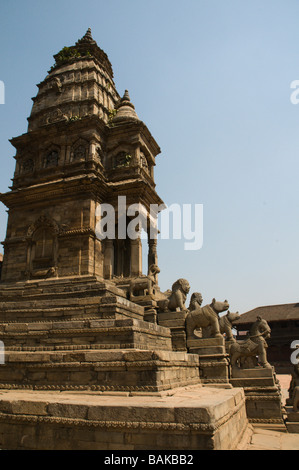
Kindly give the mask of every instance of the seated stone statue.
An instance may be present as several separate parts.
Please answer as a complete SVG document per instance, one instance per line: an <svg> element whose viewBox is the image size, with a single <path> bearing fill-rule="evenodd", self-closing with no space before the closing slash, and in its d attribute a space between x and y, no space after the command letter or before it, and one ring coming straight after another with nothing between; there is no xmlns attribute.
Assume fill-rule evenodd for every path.
<svg viewBox="0 0 299 470"><path fill-rule="evenodd" d="M185 324L186 330L187 339L195 339L199 337L195 333L195 329L210 327L210 333L211 337L222 337L220 330L219 321L219 313L225 311L229 308L229 304L227 300L223 302L216 301L214 297L210 305L201 307L198 301L195 309L190 311L187 315Z"/></svg>
<svg viewBox="0 0 299 470"><path fill-rule="evenodd" d="M192 293L189 306L189 311L192 311L199 307L201 307L203 299L202 294L197 292L193 292L195 293Z"/></svg>
<svg viewBox="0 0 299 470"><path fill-rule="evenodd" d="M155 292L155 287L157 283L157 275L160 271L159 267L153 263L149 268L148 275L141 276L137 278L132 279L130 283L129 292L129 296L131 300L136 297L140 297L148 295L153 295Z"/></svg>
<svg viewBox="0 0 299 470"><path fill-rule="evenodd" d="M267 360L266 350L268 346L266 340L266 339L270 337L271 330L267 322L258 316L256 322L252 326L249 332L248 338L243 341L237 341L233 343L230 347L229 351L231 364L232 368L238 367L243 369L244 358L255 356L259 356L259 361L262 367L266 368L270 368L272 367Z"/></svg>
<svg viewBox="0 0 299 470"><path fill-rule="evenodd" d="M181 310L179 311L187 311L185 304L187 296L189 292L190 288L189 282L185 279L179 278L172 286L171 291L167 291L166 294L167 298L159 301L158 302L159 311L161 312Z"/></svg>

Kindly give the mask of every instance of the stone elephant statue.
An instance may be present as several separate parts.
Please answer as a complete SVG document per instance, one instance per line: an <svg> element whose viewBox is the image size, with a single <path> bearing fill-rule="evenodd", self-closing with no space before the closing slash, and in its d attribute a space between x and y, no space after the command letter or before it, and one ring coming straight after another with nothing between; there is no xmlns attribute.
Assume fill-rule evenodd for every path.
<svg viewBox="0 0 299 470"><path fill-rule="evenodd" d="M188 313L186 317L185 324L187 339L195 339L199 337L194 334L195 329L210 327L211 335L213 337L222 337L220 330L219 319L219 313L228 310L229 304L227 300L223 302L216 301L215 297L210 304L203 307L198 306L193 310Z"/></svg>

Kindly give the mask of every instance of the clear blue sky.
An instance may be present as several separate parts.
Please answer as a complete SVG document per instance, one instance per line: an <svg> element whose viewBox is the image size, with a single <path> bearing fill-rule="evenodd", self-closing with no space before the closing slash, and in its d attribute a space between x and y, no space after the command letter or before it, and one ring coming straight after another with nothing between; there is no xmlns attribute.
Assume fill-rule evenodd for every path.
<svg viewBox="0 0 299 470"><path fill-rule="evenodd" d="M83 1L73 0L0 0L0 78L5 84L5 104L0 106L0 192L6 192L14 171L14 149L7 139L25 132L32 104L31 98L37 94L36 84L43 80L54 61L52 56L66 45L72 45L91 27L94 39L107 54L113 66L116 87L121 95L127 88L138 114L146 124L161 147L162 153L157 159L156 176L157 190L166 204L204 204L204 244L200 251L184 251L184 240L161 241L159 245L160 287L166 291L178 277L188 278L192 291L202 292L205 304L213 298L230 301L232 311L244 312L256 306L299 301L299 195L298 186L299 164L299 107L290 103L290 83L299 78L299 2L295 0L87 0ZM0 240L5 239L7 211L3 205L0 209Z"/></svg>

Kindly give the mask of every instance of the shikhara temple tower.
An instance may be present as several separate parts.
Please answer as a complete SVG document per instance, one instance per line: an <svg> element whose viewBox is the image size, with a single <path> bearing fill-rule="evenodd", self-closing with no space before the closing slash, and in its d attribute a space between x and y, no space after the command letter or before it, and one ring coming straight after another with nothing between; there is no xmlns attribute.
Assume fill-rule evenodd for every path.
<svg viewBox="0 0 299 470"><path fill-rule="evenodd" d="M250 434L243 391L229 387L228 365L223 338L187 338L185 325L188 314L185 303L190 286L186 279L179 278L168 292L161 293L158 284L157 240L153 235L150 205L164 206L156 192L154 178L155 161L160 149L146 126L139 118L126 90L121 98L114 85L112 68L107 56L98 46L89 31L73 46L64 48L55 56L55 62L34 98L27 133L11 140L16 150L16 167L10 191L0 196L9 211L0 286L0 344L5 346L5 360L0 362L0 449L100 450L189 449L234 449ZM141 239L118 233L130 226L136 217L119 205L120 195L126 209L139 202L148 216L143 227L148 233L148 267L142 270ZM115 238L102 239L98 233L98 207L104 203L115 209Z"/></svg>
<svg viewBox="0 0 299 470"><path fill-rule="evenodd" d="M142 261L141 240L121 239L101 241L96 232L97 217L96 210L100 203L110 203L117 209L118 196L125 196L127 205L140 202L149 212L149 204L163 204L155 190L154 173L155 160L160 151L159 147L146 126L139 118L126 90L121 99L114 84L112 67L108 58L93 39L90 30L73 46L64 48L54 56L55 63L44 80L38 86L38 93L33 102L27 133L12 139L11 142L16 149L16 167L11 190L5 194L1 194L0 199L8 208L8 222L6 238L4 242L4 256L2 272L2 282L8 282L93 275L108 280L134 277L142 274ZM157 264L156 239L149 240L148 265Z"/></svg>

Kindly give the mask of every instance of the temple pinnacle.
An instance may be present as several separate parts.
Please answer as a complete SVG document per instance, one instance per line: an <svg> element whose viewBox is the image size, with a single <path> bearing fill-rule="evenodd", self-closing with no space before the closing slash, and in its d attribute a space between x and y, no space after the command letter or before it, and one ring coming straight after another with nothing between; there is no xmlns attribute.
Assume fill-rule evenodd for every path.
<svg viewBox="0 0 299 470"><path fill-rule="evenodd" d="M91 43L95 43L95 42L92 36L91 32L91 28L88 28L88 29L84 36L78 41L79 43L86 42Z"/></svg>

